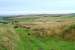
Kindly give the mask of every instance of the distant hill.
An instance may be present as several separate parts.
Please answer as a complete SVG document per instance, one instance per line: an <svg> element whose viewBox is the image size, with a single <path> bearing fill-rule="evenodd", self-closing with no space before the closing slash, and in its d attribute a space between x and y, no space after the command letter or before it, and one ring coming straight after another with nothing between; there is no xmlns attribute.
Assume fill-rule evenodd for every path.
<svg viewBox="0 0 75 50"><path fill-rule="evenodd" d="M18 15L14 17L26 17L37 16L46 16L44 17L49 16L53 16L51 17L55 16L53 17L65 16L75 16L75 13L71 13L67 14L35 14L23 15Z"/></svg>
<svg viewBox="0 0 75 50"><path fill-rule="evenodd" d="M1 15L0 18L5 17L27 17L36 16L34 17L38 16L36 17L40 16L44 16L45 17L50 16L55 17L66 16L75 16L75 13L70 13L66 14L33 14L21 15L5 15L7 16L3 15L5 16Z"/></svg>

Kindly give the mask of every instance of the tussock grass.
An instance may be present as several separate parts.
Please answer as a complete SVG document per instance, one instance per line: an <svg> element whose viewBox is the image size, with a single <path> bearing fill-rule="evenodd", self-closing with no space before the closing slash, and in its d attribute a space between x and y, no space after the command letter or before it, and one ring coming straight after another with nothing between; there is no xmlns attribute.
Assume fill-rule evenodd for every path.
<svg viewBox="0 0 75 50"><path fill-rule="evenodd" d="M47 23L41 22L37 22L35 23L36 25L32 27L33 32L35 32L39 34L43 34L44 33L46 35L50 36L51 35L58 34L63 33L61 32L65 29L63 28L66 27L68 25L72 24L72 22L66 22L68 21L64 22L45 22Z"/></svg>
<svg viewBox="0 0 75 50"><path fill-rule="evenodd" d="M15 47L17 47L17 44L19 40L18 34L17 36L16 31L15 33L12 27L8 28L8 27L9 26L0 28L0 50L15 50Z"/></svg>
<svg viewBox="0 0 75 50"><path fill-rule="evenodd" d="M75 24L72 24L68 26L64 28L64 29L61 35L63 39L73 41L75 41Z"/></svg>
<svg viewBox="0 0 75 50"><path fill-rule="evenodd" d="M32 27L33 34L37 36L38 37L55 37L53 36L57 37L61 38L61 37L65 40L70 40L71 41L75 40L75 22L74 21L70 21L66 20L62 22L37 22L35 23L36 25Z"/></svg>

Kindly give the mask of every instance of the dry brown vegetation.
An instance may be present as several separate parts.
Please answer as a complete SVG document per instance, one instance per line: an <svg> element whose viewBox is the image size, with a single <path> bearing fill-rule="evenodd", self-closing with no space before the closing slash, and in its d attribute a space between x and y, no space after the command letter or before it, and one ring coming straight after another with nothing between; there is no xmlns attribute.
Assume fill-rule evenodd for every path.
<svg viewBox="0 0 75 50"><path fill-rule="evenodd" d="M44 22L46 23L42 22L36 22L33 24L37 24L32 27L31 28L33 32L34 35L39 36L47 36L45 37L52 36L57 36L55 35L62 37L64 39L75 40L75 28L69 28L71 26L75 26L75 25L73 25L75 22L75 21L65 20L66 21L58 22ZM66 33L65 27L66 28L68 28L67 31Z"/></svg>
<svg viewBox="0 0 75 50"><path fill-rule="evenodd" d="M1 34L0 41L0 45L2 48L6 48L6 50L14 50L16 46L15 43L16 45L16 43L19 39L18 35L16 35L16 34L12 28L4 27L1 28L0 26L0 36ZM2 50L1 47L0 49Z"/></svg>

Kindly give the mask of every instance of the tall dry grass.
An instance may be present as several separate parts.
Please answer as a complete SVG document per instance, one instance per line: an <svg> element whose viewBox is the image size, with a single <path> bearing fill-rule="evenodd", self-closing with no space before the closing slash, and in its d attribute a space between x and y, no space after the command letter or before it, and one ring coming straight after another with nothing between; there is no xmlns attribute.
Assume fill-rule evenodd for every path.
<svg viewBox="0 0 75 50"><path fill-rule="evenodd" d="M69 34L67 35L60 35L63 34L67 34L62 32L64 32L66 27L70 27L71 25L74 26L75 26L75 25L73 25L75 22L75 21L70 20L72 21L68 20L64 20L66 21L58 22L35 22L36 25L32 27L33 34L39 37L40 36L47 36L45 37L54 36L59 36L63 38L63 36L68 36ZM72 28L67 28L71 30L67 30L69 31L72 31L72 34L71 32L70 35L71 35L75 33L75 30L72 30ZM73 37L72 36L68 37L68 38L72 39L70 38L74 38L75 39L73 35ZM67 38L65 37L64 37L65 39ZM67 31L67 33L68 33L68 32Z"/></svg>
<svg viewBox="0 0 75 50"><path fill-rule="evenodd" d="M75 41L75 24L70 24L72 25L67 25L69 26L65 27L61 35L61 37L65 40Z"/></svg>
<svg viewBox="0 0 75 50"><path fill-rule="evenodd" d="M17 45L17 42L19 39L18 35L16 33L13 28L4 27L0 27L0 43L1 45L0 46L2 46L0 49L2 49L2 47L6 49L7 50L15 50L16 46L17 47L16 43Z"/></svg>

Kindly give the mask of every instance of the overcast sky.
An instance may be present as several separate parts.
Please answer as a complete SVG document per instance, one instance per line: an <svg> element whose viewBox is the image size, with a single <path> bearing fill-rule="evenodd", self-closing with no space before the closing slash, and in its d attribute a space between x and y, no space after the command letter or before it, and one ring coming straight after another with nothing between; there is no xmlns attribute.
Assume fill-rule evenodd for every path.
<svg viewBox="0 0 75 50"><path fill-rule="evenodd" d="M13 14L25 14L36 13L34 14L39 13L66 13L75 12L75 0L0 0L0 15L4 15L8 14L6 15Z"/></svg>

